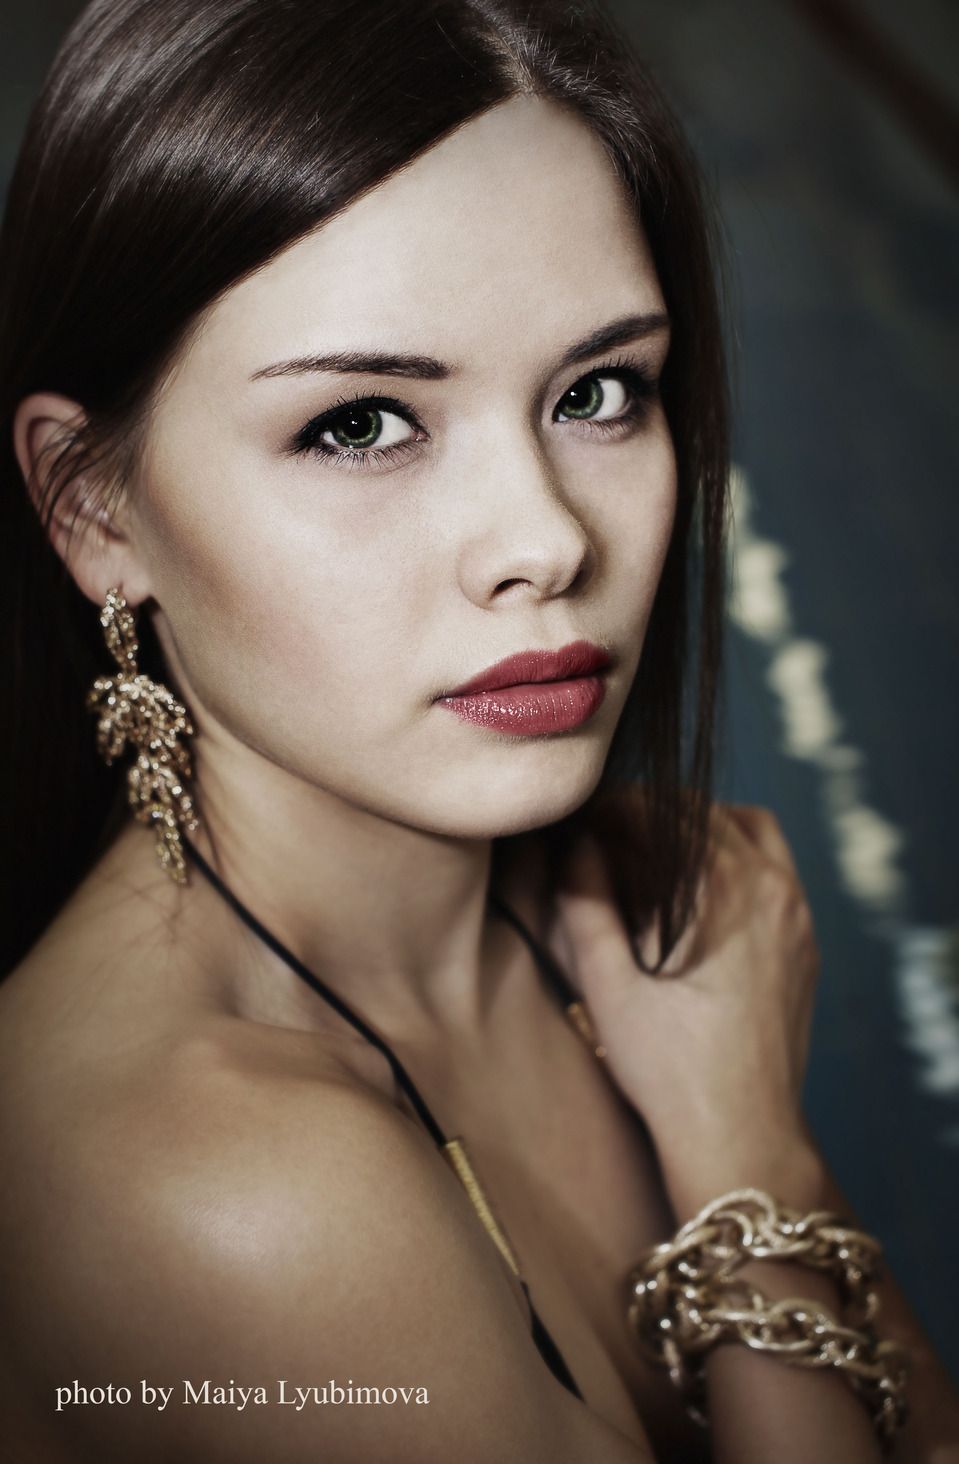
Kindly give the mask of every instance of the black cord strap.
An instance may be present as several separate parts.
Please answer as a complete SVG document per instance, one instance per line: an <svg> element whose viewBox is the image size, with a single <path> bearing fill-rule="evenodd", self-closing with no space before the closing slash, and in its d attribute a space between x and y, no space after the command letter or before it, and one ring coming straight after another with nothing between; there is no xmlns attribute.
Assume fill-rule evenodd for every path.
<svg viewBox="0 0 959 1464"><path fill-rule="evenodd" d="M488 902L491 909L517 932L526 945L545 980L565 1008L580 999L557 961L520 918L501 898L491 891L488 895Z"/></svg>
<svg viewBox="0 0 959 1464"><path fill-rule="evenodd" d="M184 840L184 846L200 872L253 933L364 1038L387 1059L399 1088L403 1091L435 1143L441 1147L447 1142L446 1136L417 1089L402 1063L383 1038L338 995L311 971L243 905L189 840Z"/></svg>
<svg viewBox="0 0 959 1464"><path fill-rule="evenodd" d="M184 848L200 872L253 934L366 1040L387 1059L398 1086L405 1095L430 1136L439 1148L448 1148L446 1137L400 1060L382 1037L336 993L319 978L261 923L233 893L189 840L183 839ZM575 995L558 965L525 925L499 897L489 894L490 907L516 930L527 946L547 982L565 1005L575 1000ZM532 1338L543 1359L559 1382L581 1400L582 1395L564 1359L533 1305L526 1282L519 1278L529 1306Z"/></svg>

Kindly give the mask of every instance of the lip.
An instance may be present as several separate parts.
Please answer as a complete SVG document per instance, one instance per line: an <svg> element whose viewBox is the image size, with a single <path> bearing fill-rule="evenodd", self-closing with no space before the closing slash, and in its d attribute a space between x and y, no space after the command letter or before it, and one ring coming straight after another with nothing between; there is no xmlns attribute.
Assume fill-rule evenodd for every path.
<svg viewBox="0 0 959 1464"><path fill-rule="evenodd" d="M610 664L610 657L597 646L581 640L554 651L534 650L515 653L478 674L438 701L460 719L507 735L534 736L571 730L590 719L605 699L606 685L604 674Z"/></svg>
<svg viewBox="0 0 959 1464"><path fill-rule="evenodd" d="M507 657L481 672L448 694L443 700L527 684L564 681L607 669L611 658L598 647L587 641L581 639L555 651L543 650L523 651Z"/></svg>

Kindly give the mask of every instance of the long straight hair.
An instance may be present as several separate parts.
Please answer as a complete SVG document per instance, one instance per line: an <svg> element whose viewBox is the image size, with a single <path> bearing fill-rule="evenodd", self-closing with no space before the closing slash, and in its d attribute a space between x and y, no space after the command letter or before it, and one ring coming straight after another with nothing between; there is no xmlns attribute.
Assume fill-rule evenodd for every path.
<svg viewBox="0 0 959 1464"><path fill-rule="evenodd" d="M698 170L668 110L631 54L593 4L540 0L94 0L67 35L34 109L11 186L0 246L0 459L2 679L8 695L0 749L3 929L0 933L0 970L9 970L37 937L94 858L124 773L98 763L84 694L104 663L98 616L64 571L43 530L55 496L76 474L93 472L123 490L156 388L202 310L229 288L474 117L520 92L551 99L576 113L601 141L648 237L674 330L661 390L678 461L678 510L641 663L610 758L608 774L644 782L644 850L619 862L620 892L636 920L656 915L667 947L688 910L704 846L720 639L728 409L709 217ZM87 418L45 473L39 516L25 490L12 450L11 422L19 401L41 389L81 402Z"/></svg>

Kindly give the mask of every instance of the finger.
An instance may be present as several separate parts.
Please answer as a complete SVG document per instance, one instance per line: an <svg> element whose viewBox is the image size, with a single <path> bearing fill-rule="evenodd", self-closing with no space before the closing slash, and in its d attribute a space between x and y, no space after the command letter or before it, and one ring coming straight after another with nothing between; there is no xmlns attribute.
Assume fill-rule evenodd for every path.
<svg viewBox="0 0 959 1464"><path fill-rule="evenodd" d="M737 816L738 806L726 803L717 803L711 806L709 820L709 833L710 841L721 847L728 847L737 852L744 852L753 845L753 840Z"/></svg>
<svg viewBox="0 0 959 1464"><path fill-rule="evenodd" d="M726 806L730 821L741 831L743 835L771 861L795 876L796 870L791 850L777 818L770 810L760 807L730 804Z"/></svg>

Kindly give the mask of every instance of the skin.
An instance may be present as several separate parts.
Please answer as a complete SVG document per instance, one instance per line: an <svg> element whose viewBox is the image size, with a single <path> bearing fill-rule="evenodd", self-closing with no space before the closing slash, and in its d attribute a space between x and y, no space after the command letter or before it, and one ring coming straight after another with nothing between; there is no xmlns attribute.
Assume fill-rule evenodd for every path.
<svg viewBox="0 0 959 1464"><path fill-rule="evenodd" d="M675 957L681 982L638 978L609 898L600 851L581 848L555 908L541 900L536 836L517 841L502 884L513 905L554 942L586 996L609 1061L601 1066L555 1006L516 936L485 909L492 839L537 829L579 806L595 787L637 663L674 516L675 470L669 431L655 393L605 427L557 413L571 385L597 372L614 407L628 400L610 373L628 363L654 381L669 347L662 297L648 251L597 141L574 117L525 97L488 112L228 293L208 310L157 397L137 475L108 520L93 483L74 484L51 531L83 591L98 605L113 584L153 617L175 684L192 711L200 846L242 900L391 1043L447 1132L464 1135L542 1315L583 1391L585 1408L553 1380L530 1341L523 1297L434 1147L397 1098L386 1063L248 933L202 879L179 889L159 872L146 832L128 825L0 997L0 1158L21 1180L0 1221L6 1328L0 1343L0 1400L26 1460L299 1460L694 1461L707 1455L664 1378L641 1362L624 1320L623 1279L638 1255L708 1199L747 1181L807 1210L828 1183L798 1114L816 962L809 918L781 835L757 810L719 816L697 923ZM715 1358L714 1458L776 1459L854 1463L879 1457L861 1406L839 1379L804 1376L732 1348ZM513 738L458 721L437 699L505 654L586 638L611 654L606 702L583 728L551 737ZM80 1382L211 1381L426 1385L429 1408L51 1408L54 1387ZM399 453L360 461L291 453L289 444L316 415L370 392L402 400L418 425ZM431 379L269 367L343 352L435 358L449 369ZM41 393L21 406L16 441L26 476L80 405ZM636 321L633 338L564 366L570 348L625 317Z"/></svg>

